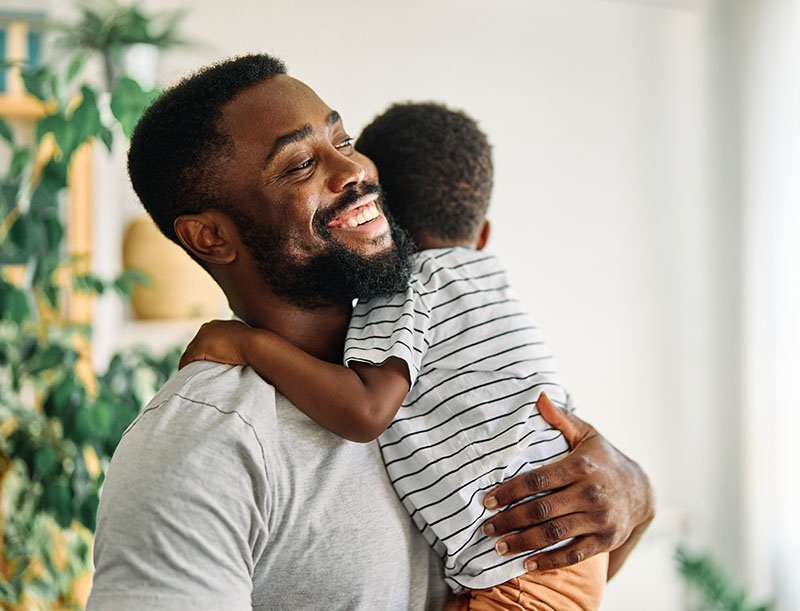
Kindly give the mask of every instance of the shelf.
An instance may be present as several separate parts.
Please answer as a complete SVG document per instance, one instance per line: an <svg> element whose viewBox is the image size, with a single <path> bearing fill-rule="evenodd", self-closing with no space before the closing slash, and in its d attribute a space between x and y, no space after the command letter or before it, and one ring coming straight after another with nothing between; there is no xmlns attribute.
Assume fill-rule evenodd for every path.
<svg viewBox="0 0 800 611"><path fill-rule="evenodd" d="M19 119L33 122L46 114L47 110L46 105L39 100L26 94L0 94L0 116L7 119Z"/></svg>

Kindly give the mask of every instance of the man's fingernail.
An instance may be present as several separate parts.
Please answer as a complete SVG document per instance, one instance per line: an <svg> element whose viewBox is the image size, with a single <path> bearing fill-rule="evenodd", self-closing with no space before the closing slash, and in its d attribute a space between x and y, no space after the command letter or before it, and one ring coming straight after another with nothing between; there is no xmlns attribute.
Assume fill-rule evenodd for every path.
<svg viewBox="0 0 800 611"><path fill-rule="evenodd" d="M508 545L504 542L500 541L502 542L498 542L495 546L496 552L501 555L506 554L508 551Z"/></svg>
<svg viewBox="0 0 800 611"><path fill-rule="evenodd" d="M494 509L498 507L498 502L495 496L487 496L484 502L484 506L489 509Z"/></svg>
<svg viewBox="0 0 800 611"><path fill-rule="evenodd" d="M490 536L491 536L495 533L495 529L494 525L490 523L487 523L483 525L482 529L485 535Z"/></svg>
<svg viewBox="0 0 800 611"><path fill-rule="evenodd" d="M533 571L537 570L538 566L537 562L533 560L530 560L526 561L525 566L527 571Z"/></svg>

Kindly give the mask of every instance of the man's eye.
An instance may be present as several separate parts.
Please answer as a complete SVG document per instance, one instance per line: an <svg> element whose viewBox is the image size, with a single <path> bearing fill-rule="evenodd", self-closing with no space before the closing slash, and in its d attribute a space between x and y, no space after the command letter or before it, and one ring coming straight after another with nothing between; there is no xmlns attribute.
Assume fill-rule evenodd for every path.
<svg viewBox="0 0 800 611"><path fill-rule="evenodd" d="M337 144L337 148L342 149L340 148L345 148L349 147L353 145L353 138L348 137L340 142L341 143Z"/></svg>
<svg viewBox="0 0 800 611"><path fill-rule="evenodd" d="M289 172L293 172L297 171L302 170L308 167L313 163L313 159L307 159L307 160L289 170Z"/></svg>

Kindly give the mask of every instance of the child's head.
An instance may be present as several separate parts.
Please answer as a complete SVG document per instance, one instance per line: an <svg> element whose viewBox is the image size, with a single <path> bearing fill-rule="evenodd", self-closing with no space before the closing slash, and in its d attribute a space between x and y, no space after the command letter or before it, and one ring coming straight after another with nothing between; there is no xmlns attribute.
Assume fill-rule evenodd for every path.
<svg viewBox="0 0 800 611"><path fill-rule="evenodd" d="M388 207L400 225L410 232L416 244L422 248L454 246L482 247L486 237L485 216L491 193L493 172L490 146L485 135L473 120L465 114L435 103L407 103L392 106L364 129L356 144L357 149L371 158L378 168L380 181L386 193Z"/></svg>

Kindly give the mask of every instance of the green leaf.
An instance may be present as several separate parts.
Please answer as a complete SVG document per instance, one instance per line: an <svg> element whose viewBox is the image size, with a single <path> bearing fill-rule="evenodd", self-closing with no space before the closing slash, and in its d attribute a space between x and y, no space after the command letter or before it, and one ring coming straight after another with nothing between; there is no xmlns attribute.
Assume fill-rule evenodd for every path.
<svg viewBox="0 0 800 611"><path fill-rule="evenodd" d="M138 284L146 286L150 284L152 279L148 274L136 269L130 269L122 272L113 282L113 287L119 295L126 299L130 299L132 297L134 286Z"/></svg>
<svg viewBox="0 0 800 611"><path fill-rule="evenodd" d="M51 159L44 167L37 190L41 189L48 194L53 207L56 207L58 203L57 197L59 192L66 186L68 178L68 166L64 160Z"/></svg>
<svg viewBox="0 0 800 611"><path fill-rule="evenodd" d="M14 134L13 130L8 122L4 118L0 117L0 137L8 143L13 146L15 141Z"/></svg>
<svg viewBox="0 0 800 611"><path fill-rule="evenodd" d="M53 283L47 283L42 289L41 294L45 303L52 309L56 309L60 306L62 292L61 287Z"/></svg>
<svg viewBox="0 0 800 611"><path fill-rule="evenodd" d="M29 239L30 237L28 229L27 216L19 216L10 229L8 235L10 241L16 249L23 252L27 252L29 247Z"/></svg>
<svg viewBox="0 0 800 611"><path fill-rule="evenodd" d="M63 380L54 387L46 398L43 404L43 411L49 417L54 418L58 418L65 422L64 427L65 436L68 436L71 420L76 409L86 402L86 389L72 376L65 376Z"/></svg>
<svg viewBox="0 0 800 611"><path fill-rule="evenodd" d="M9 166L8 176L16 178L20 175L27 164L33 160L33 150L28 147L15 147L13 151L11 160Z"/></svg>
<svg viewBox="0 0 800 611"><path fill-rule="evenodd" d="M41 142L45 135L49 133L53 134L60 146L62 146L58 136L63 132L63 127L66 122L64 116L60 113L56 112L42 118L36 123L35 132L35 139L37 144Z"/></svg>
<svg viewBox="0 0 800 611"><path fill-rule="evenodd" d="M77 275L73 278L73 286L75 290L86 294L97 295L102 295L106 288L105 282L96 276L90 273L83 274Z"/></svg>
<svg viewBox="0 0 800 611"><path fill-rule="evenodd" d="M42 446L33 454L33 468L32 477L43 480L52 476L59 472L61 464L55 450L50 446Z"/></svg>
<svg viewBox="0 0 800 611"><path fill-rule="evenodd" d="M49 249L58 249L62 242L64 235L64 228L59 219L52 215L47 215L42 221L43 228L46 236Z"/></svg>
<svg viewBox="0 0 800 611"><path fill-rule="evenodd" d="M63 483L59 482L45 488L42 497L42 505L48 512L52 514L58 524L63 528L68 527L72 520L73 514L71 504L71 496L69 488Z"/></svg>
<svg viewBox="0 0 800 611"><path fill-rule="evenodd" d="M102 439L106 436L106 431L103 427L105 423L98 421L96 417L96 411L82 404L75 413L74 428L71 432L71 437L75 442L80 444L89 443L97 439Z"/></svg>
<svg viewBox="0 0 800 611"><path fill-rule="evenodd" d="M23 363L31 359L35 355L38 345L38 340L34 335L29 335L24 337L20 343L19 352L19 360Z"/></svg>
<svg viewBox="0 0 800 611"><path fill-rule="evenodd" d="M96 518L99 501L99 496L95 493L86 497L81 505L79 512L79 518L81 523L92 531L94 531L96 526Z"/></svg>
<svg viewBox="0 0 800 611"><path fill-rule="evenodd" d="M85 64L86 56L84 53L78 53L73 56L68 65L65 74L66 83L71 83L80 72Z"/></svg>
<svg viewBox="0 0 800 611"><path fill-rule="evenodd" d="M142 89L138 82L128 77L122 77L112 95L110 105L112 113L119 122L126 137L130 138L139 119L148 106L155 100L159 93L157 89L146 91Z"/></svg>
<svg viewBox="0 0 800 611"><path fill-rule="evenodd" d="M31 359L30 370L32 374L37 374L45 371L54 369L61 370L68 370L72 368L77 360L78 356L76 351L70 347L56 344L52 344L37 352L35 358Z"/></svg>
<svg viewBox="0 0 800 611"><path fill-rule="evenodd" d="M21 598L22 592L22 587L21 582L13 582L0 579L0 600L9 603L15 603Z"/></svg>
<svg viewBox="0 0 800 611"><path fill-rule="evenodd" d="M75 126L77 137L77 144L76 148L85 142L99 135L101 124L100 114L97 103L97 97L94 91L86 85L81 86L81 102L70 117L71 124Z"/></svg>
<svg viewBox="0 0 800 611"><path fill-rule="evenodd" d="M4 281L0 281L0 320L9 320L20 325L30 318L31 312L26 294L21 290L13 285Z"/></svg>
<svg viewBox="0 0 800 611"><path fill-rule="evenodd" d="M21 76L26 90L32 95L40 100L46 101L52 97L55 97L55 93L52 89L52 72L47 66L40 66L33 69L21 70ZM50 91L47 90L49 85Z"/></svg>
<svg viewBox="0 0 800 611"><path fill-rule="evenodd" d="M109 152L112 152L113 142L113 132L104 125L100 125L99 136L101 140L106 147Z"/></svg>

